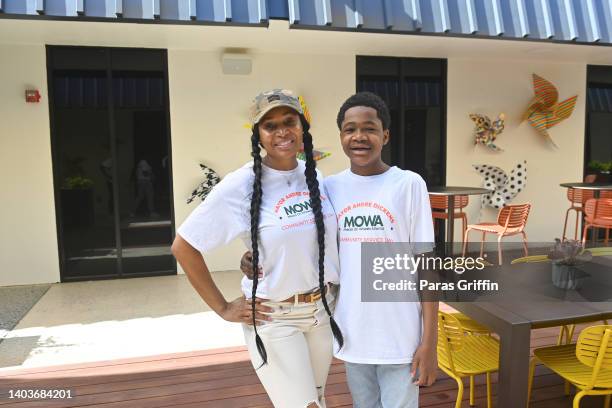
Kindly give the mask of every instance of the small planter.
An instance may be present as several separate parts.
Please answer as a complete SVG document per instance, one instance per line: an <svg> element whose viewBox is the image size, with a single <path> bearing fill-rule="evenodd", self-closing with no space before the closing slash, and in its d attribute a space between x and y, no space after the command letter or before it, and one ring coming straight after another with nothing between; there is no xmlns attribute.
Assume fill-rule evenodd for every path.
<svg viewBox="0 0 612 408"><path fill-rule="evenodd" d="M602 172L598 172L597 175L595 182L598 183L608 183L612 182L612 177L610 171L600 171Z"/></svg>
<svg viewBox="0 0 612 408"><path fill-rule="evenodd" d="M552 282L555 287L566 290L576 290L581 289L585 274L578 270L576 266L557 263L552 263Z"/></svg>

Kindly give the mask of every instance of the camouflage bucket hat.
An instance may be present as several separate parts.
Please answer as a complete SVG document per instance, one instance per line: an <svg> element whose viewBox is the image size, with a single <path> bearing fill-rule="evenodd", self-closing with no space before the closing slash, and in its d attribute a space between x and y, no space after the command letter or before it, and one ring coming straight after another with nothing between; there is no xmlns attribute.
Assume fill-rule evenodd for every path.
<svg viewBox="0 0 612 408"><path fill-rule="evenodd" d="M277 107L285 106L293 109L300 114L305 114L299 100L291 91L283 89L274 89L274 90L263 92L256 96L251 107L251 125L257 124L266 113Z"/></svg>

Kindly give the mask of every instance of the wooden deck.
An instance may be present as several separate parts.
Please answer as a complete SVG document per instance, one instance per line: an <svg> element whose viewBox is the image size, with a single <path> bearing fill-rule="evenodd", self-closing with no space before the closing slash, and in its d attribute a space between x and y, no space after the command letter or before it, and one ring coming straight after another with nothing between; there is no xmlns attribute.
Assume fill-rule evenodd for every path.
<svg viewBox="0 0 612 408"><path fill-rule="evenodd" d="M0 408L52 408L67 407L148 408L156 407L205 408L272 407L254 372L244 348L228 348L224 349L108 361L94 363L27 369L16 371L0 370ZM550 408L571 407L571 397L564 397L562 380L544 367L537 368L532 408ZM455 382L440 372L438 380L433 386L421 389L420 406L431 408L453 407L457 389ZM329 377L326 390L328 407L352 407L342 363L334 360ZM71 389L73 399L55 400L10 400L7 393L11 389ZM558 330L554 328L532 331L532 348L555 343ZM476 407L486 407L483 378L477 378ZM603 397L585 397L580 407L586 408L603 406ZM466 399L462 406L469 407ZM492 391L496 395L496 384Z"/></svg>

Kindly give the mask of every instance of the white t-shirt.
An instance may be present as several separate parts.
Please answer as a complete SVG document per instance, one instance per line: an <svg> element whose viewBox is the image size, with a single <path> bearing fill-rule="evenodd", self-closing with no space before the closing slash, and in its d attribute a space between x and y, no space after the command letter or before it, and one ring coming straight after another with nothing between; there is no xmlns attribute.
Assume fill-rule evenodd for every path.
<svg viewBox="0 0 612 408"><path fill-rule="evenodd" d="M333 345L335 356L348 362L370 364L409 364L420 342L422 329L421 306L419 302L361 302L361 242L397 242L432 243L425 248L418 246L421 250L433 249L434 236L429 198L425 182L418 174L393 167L383 174L371 176L359 176L348 170L326 178L325 183L338 219L338 231L340 255L340 290L334 316L344 336L344 346L339 351L337 344ZM362 222L369 217L370 223Z"/></svg>
<svg viewBox="0 0 612 408"><path fill-rule="evenodd" d="M308 189L304 175L305 163L298 160L298 165L294 170L280 171L262 165L262 199L260 213L258 246L259 250L259 263L263 270L263 277L258 280L257 297L278 301L286 299L295 294L308 292L319 287L319 250L314 215L310 206ZM208 196L189 216L178 229L177 233L197 250L206 253L240 236L247 249L251 250L250 210L253 178L253 163L251 162L229 174L216 185ZM325 227L325 281L337 283L339 265L337 245L337 225L335 215L324 188L321 175L317 172L320 188ZM248 299L252 296L252 281L245 277L242 281L242 291ZM237 257L236 266L240 263Z"/></svg>

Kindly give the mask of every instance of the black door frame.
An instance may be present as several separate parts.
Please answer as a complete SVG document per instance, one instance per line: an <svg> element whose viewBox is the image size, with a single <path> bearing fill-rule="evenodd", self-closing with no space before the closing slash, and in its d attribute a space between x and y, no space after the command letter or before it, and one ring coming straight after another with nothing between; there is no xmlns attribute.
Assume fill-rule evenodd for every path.
<svg viewBox="0 0 612 408"><path fill-rule="evenodd" d="M612 89L612 66L600 65L587 65L587 69L585 89L586 100L585 103L585 132L583 154L583 179L589 173L588 168L588 164L590 157L591 146L590 133L590 115L591 115L589 102L588 91L590 86L594 86L598 87ZM607 71L605 73L601 71ZM607 76L604 78L601 76Z"/></svg>
<svg viewBox="0 0 612 408"><path fill-rule="evenodd" d="M171 133L170 112L168 67L167 49L120 47L75 46L53 45L46 44L46 60L49 112L52 164L54 198L56 221L56 232L60 273L60 282L92 280L102 280L178 274L175 261L173 269L151 272L140 272L124 275L122 269L122 251L119 206L118 166L113 165L113 201L114 211L115 245L117 249L116 275L90 275L75 277L66 276L65 271L66 260L63 239L64 234L61 207L61 195L57 182L61 182L57 164L60 152L57 143L57 138L55 118L53 68L52 63L52 54L55 49L89 50L94 49L103 50L106 55L106 67L109 132L111 156L116 164L116 148L114 112L114 98L112 82L112 51L117 49L161 52L164 59L163 70L164 78L163 82L165 98L166 128L168 154L170 207L171 236L175 236L175 222Z"/></svg>
<svg viewBox="0 0 612 408"><path fill-rule="evenodd" d="M403 113L406 107L404 93L403 81L407 79L424 80L441 79L441 98L440 103L441 115L440 132L441 130L440 151L441 163L439 168L440 174L441 184L446 186L447 147L447 92L448 70L448 60L443 58L427 58L407 57L356 55L356 60L363 58L394 60L399 61L398 76L400 85L399 88L399 131L400 135L405 135L406 127L406 119ZM411 76L407 75L406 60L419 60L424 62L431 61L439 62L441 66L440 76ZM405 151L406 141L402 137L400 156L397 158L401 161L405 159ZM359 73L356 71L356 76L355 89L358 90L359 84Z"/></svg>
<svg viewBox="0 0 612 408"><path fill-rule="evenodd" d="M356 67L358 67L358 63L359 58L366 58L391 60L395 60L399 62L398 73L399 85L399 132L402 136L400 146L400 151L396 161L401 162L406 160L406 141L404 136L406 133L406 118L404 113L406 108L404 82L407 79L422 80L441 80L441 93L440 108L441 112L440 130L441 134L440 147L440 164L439 168L441 185L446 185L447 157L447 108L448 60L443 58L427 58L405 57L356 55ZM407 60L418 60L423 62L432 61L440 63L440 76L412 76L408 75ZM439 248L443 247L446 230L445 223L435 223L436 233L438 239L436 244ZM360 75L356 71L356 77L355 90L359 88ZM393 157L393 151L390 156Z"/></svg>

